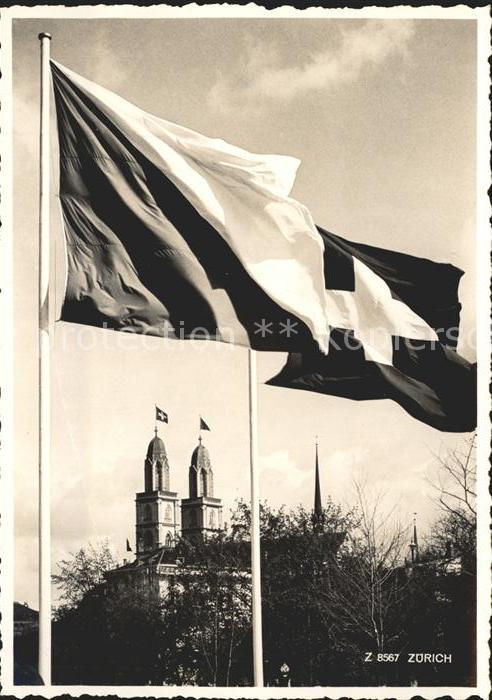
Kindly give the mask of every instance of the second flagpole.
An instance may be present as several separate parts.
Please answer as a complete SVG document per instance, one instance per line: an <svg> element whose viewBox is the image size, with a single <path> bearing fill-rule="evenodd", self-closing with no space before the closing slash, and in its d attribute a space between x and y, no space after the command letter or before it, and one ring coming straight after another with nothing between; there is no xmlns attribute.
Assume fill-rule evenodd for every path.
<svg viewBox="0 0 492 700"><path fill-rule="evenodd" d="M249 406L250 450L251 513L251 561L252 583L252 615L254 687L263 687L264 683L263 676L262 617L261 580L260 538L259 479L257 457L257 388L256 355L254 350L248 349Z"/></svg>

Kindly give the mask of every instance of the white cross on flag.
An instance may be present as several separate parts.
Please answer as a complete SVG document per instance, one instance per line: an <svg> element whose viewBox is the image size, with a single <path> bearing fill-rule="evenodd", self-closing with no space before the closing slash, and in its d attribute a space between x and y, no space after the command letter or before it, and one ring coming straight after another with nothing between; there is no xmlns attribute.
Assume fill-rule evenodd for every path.
<svg viewBox="0 0 492 700"><path fill-rule="evenodd" d="M166 413L161 409L156 406L156 421L161 421L167 423L169 422L168 418L168 414Z"/></svg>
<svg viewBox="0 0 492 700"><path fill-rule="evenodd" d="M458 299L458 285L463 271L449 265L348 241L317 227L324 243L324 267L328 320L332 328L328 355L323 355L314 346L304 352L290 354L287 363L278 375L268 381L270 385L308 390L360 400L388 398L396 401L412 416L440 430L458 432L473 431L476 426L476 364L471 364L455 352L458 337L460 306Z"/></svg>

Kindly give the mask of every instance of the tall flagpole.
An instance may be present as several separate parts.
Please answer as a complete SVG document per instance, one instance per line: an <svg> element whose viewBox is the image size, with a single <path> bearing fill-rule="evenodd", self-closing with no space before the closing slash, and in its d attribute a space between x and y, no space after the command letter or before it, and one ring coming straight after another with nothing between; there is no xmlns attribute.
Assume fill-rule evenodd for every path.
<svg viewBox="0 0 492 700"><path fill-rule="evenodd" d="M251 493L251 560L252 582L252 608L253 652L254 686L263 687L262 613L261 602L260 526L259 493L259 484L257 458L257 390L256 359L255 350L248 349L249 385L249 412L250 434L250 471Z"/></svg>
<svg viewBox="0 0 492 700"><path fill-rule="evenodd" d="M39 379L39 561L39 644L38 671L45 685L51 685L51 601L50 590L51 582L50 559L50 359L49 324L50 320L49 305L50 243L50 203L49 199L50 179L50 163L49 159L50 145L50 81L50 35L46 33L39 34L41 57L40 122L40 187L39 210Z"/></svg>

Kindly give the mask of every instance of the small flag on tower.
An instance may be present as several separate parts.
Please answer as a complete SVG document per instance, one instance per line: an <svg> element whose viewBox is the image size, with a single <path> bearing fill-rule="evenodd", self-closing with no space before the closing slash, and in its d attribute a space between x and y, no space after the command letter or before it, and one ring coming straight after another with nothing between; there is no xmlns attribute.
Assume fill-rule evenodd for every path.
<svg viewBox="0 0 492 700"><path fill-rule="evenodd" d="M161 409L156 406L156 421L161 421L167 423L169 422L168 418L168 414L166 413Z"/></svg>
<svg viewBox="0 0 492 700"><path fill-rule="evenodd" d="M132 547L131 546L128 537L126 540L126 550L127 552L131 552L132 551Z"/></svg>
<svg viewBox="0 0 492 700"><path fill-rule="evenodd" d="M200 417L200 430L205 430L210 431L210 429L206 422L205 422L201 416Z"/></svg>

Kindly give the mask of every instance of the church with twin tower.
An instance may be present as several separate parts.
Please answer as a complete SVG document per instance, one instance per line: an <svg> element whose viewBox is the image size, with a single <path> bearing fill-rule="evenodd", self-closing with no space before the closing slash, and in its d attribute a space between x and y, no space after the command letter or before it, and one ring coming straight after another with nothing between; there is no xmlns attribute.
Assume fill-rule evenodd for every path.
<svg viewBox="0 0 492 700"><path fill-rule="evenodd" d="M108 593L115 592L129 586L145 591L156 597L165 596L176 573L178 563L175 546L181 537L192 544L200 544L224 528L221 499L214 497L213 471L209 453L200 436L198 444L192 453L188 470L189 496L180 500L179 494L171 489L171 470L164 442L155 427L155 434L148 446L144 461L143 476L143 491L136 493L136 554L135 559L107 572L105 576Z"/></svg>
<svg viewBox="0 0 492 700"><path fill-rule="evenodd" d="M129 586L146 591L157 597L164 597L177 573L178 561L175 546L180 537L193 545L204 542L224 528L221 498L214 497L214 481L210 455L200 436L197 445L192 453L188 470L188 497L181 499L176 491L171 490L171 470L164 442L159 436L156 427L154 436L148 446L144 462L143 477L144 490L136 493L136 555L133 561L127 561L105 574L108 592L115 592ZM324 514L322 506L318 457L318 447L316 443L315 480L315 497L312 521L314 531L322 533L324 529Z"/></svg>
<svg viewBox="0 0 492 700"><path fill-rule="evenodd" d="M223 528L223 519L221 499L214 497L213 471L209 453L200 436L199 443L192 452L189 468L189 496L180 500L177 492L171 489L170 466L164 442L159 436L156 428L154 437L149 443L144 463L144 491L136 493L136 549L137 559L163 548L172 549L180 536L192 543L202 542Z"/></svg>

